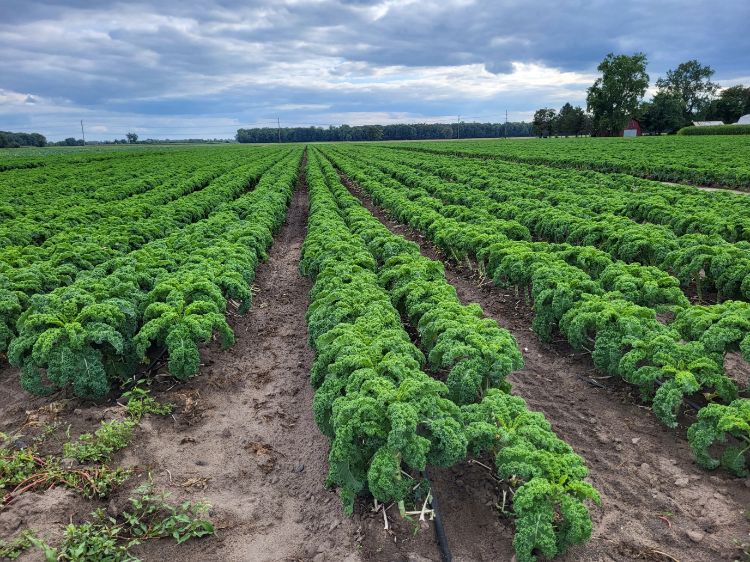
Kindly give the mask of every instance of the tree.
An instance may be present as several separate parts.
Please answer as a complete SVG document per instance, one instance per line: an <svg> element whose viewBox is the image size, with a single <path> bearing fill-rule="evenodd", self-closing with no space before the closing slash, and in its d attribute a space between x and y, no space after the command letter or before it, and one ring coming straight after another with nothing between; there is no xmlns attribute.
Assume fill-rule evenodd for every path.
<svg viewBox="0 0 750 562"><path fill-rule="evenodd" d="M298 127L281 129L281 142L359 141L366 140L407 140L450 139L456 136L455 124L425 123L415 123L411 124L369 125L350 126L346 125L322 127ZM505 135L510 136L533 136L531 123L523 122L492 123L461 122L461 138L492 138ZM275 126L264 128L238 128L235 138L239 143L262 143L277 142L278 130Z"/></svg>
<svg viewBox="0 0 750 562"><path fill-rule="evenodd" d="M587 127L587 116L584 110L580 106L573 107L570 103L566 103L560 110L555 121L555 133L566 136L585 134Z"/></svg>
<svg viewBox="0 0 750 562"><path fill-rule="evenodd" d="M682 101L675 96L664 91L659 91L650 102L647 102L642 105L640 114L642 127L647 132L660 134L665 132L670 133L674 132L684 125L683 107Z"/></svg>
<svg viewBox="0 0 750 562"><path fill-rule="evenodd" d="M712 101L709 108L706 113L708 119L718 119L723 121L728 124L735 123L743 115L750 113L750 87L746 87L742 85L737 85L721 90L718 98Z"/></svg>
<svg viewBox="0 0 750 562"><path fill-rule="evenodd" d="M38 147L43 147L47 145L46 137L38 133L31 133L29 136L30 145Z"/></svg>
<svg viewBox="0 0 750 562"><path fill-rule="evenodd" d="M644 53L636 53L631 56L609 53L597 68L602 74L588 90L587 101L587 110L593 112L593 123L596 130L612 134L619 134L623 129L627 121L636 111L649 83L649 77L646 72L647 58Z"/></svg>
<svg viewBox="0 0 750 562"><path fill-rule="evenodd" d="M576 125L576 119L573 106L569 103L565 103L558 113L555 123L555 131L556 133L567 137L574 133Z"/></svg>
<svg viewBox="0 0 750 562"><path fill-rule="evenodd" d="M38 133L11 132L7 131L0 131L0 148L18 148L24 146L42 147L47 145L46 137Z"/></svg>
<svg viewBox="0 0 750 562"><path fill-rule="evenodd" d="M591 135L593 131L593 121L592 116L580 107L577 106L574 110L576 113L577 119L575 136L584 135Z"/></svg>
<svg viewBox="0 0 750 562"><path fill-rule="evenodd" d="M137 133L129 132L126 135L126 136L128 143L134 144L137 143L138 137Z"/></svg>
<svg viewBox="0 0 750 562"><path fill-rule="evenodd" d="M541 108L535 112L532 123L533 130L535 135L540 137L545 137L551 135L556 116L556 110L549 108Z"/></svg>
<svg viewBox="0 0 750 562"><path fill-rule="evenodd" d="M676 69L668 71L665 78L659 78L656 83L658 89L679 99L683 105L684 121L691 122L696 114L707 108L712 98L718 90L718 85L709 80L715 72L710 66L701 65L696 59L679 64Z"/></svg>

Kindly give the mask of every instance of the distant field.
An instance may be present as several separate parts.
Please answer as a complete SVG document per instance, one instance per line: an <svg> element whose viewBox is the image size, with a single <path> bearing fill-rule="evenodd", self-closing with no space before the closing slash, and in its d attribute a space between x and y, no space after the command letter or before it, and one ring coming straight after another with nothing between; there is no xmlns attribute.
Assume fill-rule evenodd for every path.
<svg viewBox="0 0 750 562"><path fill-rule="evenodd" d="M63 146L12 148L6 148L0 149L0 171L16 168L28 168L41 166L53 162L57 165L67 162L73 163L101 159L108 159L129 154L179 152L193 150L199 151L224 147L229 145L216 143L217 144L174 144L152 145L141 144L133 145L111 145Z"/></svg>
<svg viewBox="0 0 750 562"><path fill-rule="evenodd" d="M539 163L563 167L570 167L608 172L620 172L657 180L750 190L750 136L721 136L701 137L663 136L659 137L619 138L572 138L530 139L526 142L500 140L480 141L475 140L414 143L402 143L405 147L445 153L463 154L530 163Z"/></svg>
<svg viewBox="0 0 750 562"><path fill-rule="evenodd" d="M679 560L729 560L747 529L750 417L750 196L698 189L687 182L750 190L750 145L744 137L666 137L630 139L547 139L429 142L83 147L0 151L0 522L22 520L30 503L14 500L55 486L73 491L50 501L49 522L78 518L137 485L136 469L147 466L155 483L188 499L207 498L223 531L220 539L205 537L186 560L259 558L242 550L269 528L289 542L277 559L311 559L289 535L333 553L329 560L439 559L429 519L413 523L438 503L455 559L533 561L540 552L567 562L635 559L664 545ZM118 422L127 431L103 455L89 453ZM93 492L77 476L83 469L99 477L128 466ZM150 559L168 559L163 543L151 543ZM713 529L698 541L684 529ZM706 510L695 507L696 498L711 498Z"/></svg>

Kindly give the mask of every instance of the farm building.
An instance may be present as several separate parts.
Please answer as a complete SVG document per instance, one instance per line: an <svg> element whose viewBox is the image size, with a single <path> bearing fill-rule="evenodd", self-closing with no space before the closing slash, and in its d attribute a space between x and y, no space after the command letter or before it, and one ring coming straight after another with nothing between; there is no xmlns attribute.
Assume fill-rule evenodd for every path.
<svg viewBox="0 0 750 562"><path fill-rule="evenodd" d="M715 126L724 125L723 121L693 121L692 124L697 127L710 126Z"/></svg>
<svg viewBox="0 0 750 562"><path fill-rule="evenodd" d="M750 114L748 114L741 117L740 118L737 122L737 124L744 125L750 125Z"/></svg>
<svg viewBox="0 0 750 562"><path fill-rule="evenodd" d="M631 118L628 122L623 132L623 137L630 137L641 136L642 132L640 123L636 118Z"/></svg>

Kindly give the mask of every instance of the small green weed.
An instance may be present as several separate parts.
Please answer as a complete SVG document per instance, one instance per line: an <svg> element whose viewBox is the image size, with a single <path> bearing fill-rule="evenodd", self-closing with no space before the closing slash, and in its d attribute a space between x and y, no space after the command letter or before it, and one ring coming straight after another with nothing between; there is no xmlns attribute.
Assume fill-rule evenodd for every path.
<svg viewBox="0 0 750 562"><path fill-rule="evenodd" d="M106 464L116 452L127 446L133 437L133 432L144 415L149 413L163 415L171 413L174 405L160 403L151 396L148 389L141 386L143 381L138 381L135 387L123 395L127 400L128 418L121 420L103 421L93 434L88 433L63 444L63 456L69 459L74 459L87 465L82 467L68 467L58 455L42 456L37 452L39 447L54 431L57 426L47 425L27 448L17 449L11 444L12 437L0 432L0 490L6 493L0 497L0 509L24 492L60 485L77 490L86 497L104 497L115 487L123 483L131 472L121 468L110 469Z"/></svg>
<svg viewBox="0 0 750 562"><path fill-rule="evenodd" d="M34 536L30 529L22 532L19 536L12 540L8 541L0 539L0 559L16 560L21 554L33 546L34 546L33 539Z"/></svg>
<svg viewBox="0 0 750 562"><path fill-rule="evenodd" d="M131 419L126 420L113 420L105 422L101 422L100 426L93 435L89 433L81 435L77 441L65 443L63 447L64 457L76 459L80 462L107 462L113 454L127 446L132 438L133 430L137 423Z"/></svg>
<svg viewBox="0 0 750 562"><path fill-rule="evenodd" d="M13 451L0 448L0 490L9 490L0 499L0 509L24 492L40 489L47 489L53 486L60 485L79 491L85 498L104 497L115 487L123 483L130 474L129 470L118 468L112 469L104 465L78 468L66 468L61 465L61 460L56 457L39 457L30 449Z"/></svg>
<svg viewBox="0 0 750 562"><path fill-rule="evenodd" d="M155 493L150 485L143 485L136 490L136 496L130 498L130 509L116 518L108 516L102 509L92 512L92 520L78 525L67 525L62 543L55 548L41 540L31 537L33 544L42 549L48 562L70 561L81 562L93 560L119 562L137 562L138 558L130 553L130 549L146 540L170 537L180 544L192 538L202 537L214 534L214 525L204 517L210 508L209 504L185 502L175 505L168 503L169 496L166 492Z"/></svg>
<svg viewBox="0 0 750 562"><path fill-rule="evenodd" d="M127 400L127 408L130 418L136 421L140 421L144 415L148 414L165 415L171 414L174 409L174 405L169 403L161 403L151 396L149 389L141 386L147 382L141 378L133 388L122 395L122 398Z"/></svg>

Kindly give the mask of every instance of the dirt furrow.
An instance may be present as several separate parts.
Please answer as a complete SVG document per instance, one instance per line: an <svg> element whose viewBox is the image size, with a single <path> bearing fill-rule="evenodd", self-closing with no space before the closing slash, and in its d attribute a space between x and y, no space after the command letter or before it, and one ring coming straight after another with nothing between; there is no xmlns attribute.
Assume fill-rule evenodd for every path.
<svg viewBox="0 0 750 562"><path fill-rule="evenodd" d="M693 187L708 192L726 192L738 195L743 195L747 196L750 195L750 192L736 189L732 189L727 187L714 187L699 185L691 184L679 183L664 181L660 181L659 183L670 186L686 187L684 186Z"/></svg>
<svg viewBox="0 0 750 562"><path fill-rule="evenodd" d="M117 464L136 468L137 475L107 503L89 502L63 490L27 495L0 517L0 538L6 538L27 525L55 533L69 520L79 521L99 505L118 513L137 484L148 479L180 499L205 499L213 505L212 517L217 526L217 536L177 546L168 541L147 542L135 551L145 561L178 558L189 561L335 561L417 562L440 560L430 526L417 533L418 526L394 517L385 532L381 513L371 513L369 504L359 501L354 518L344 517L336 491L324 489L329 442L314 425L309 371L313 361L304 318L311 283L297 272L308 213L307 188L301 176L283 229L276 236L268 261L258 266L253 307L245 316L230 315L237 343L226 351L213 344L203 349L201 375L184 384L174 384L169 377L157 377L156 396L179 406L172 417L149 417L138 431L132 444L116 457ZM469 268L447 263L446 274L464 303L478 302L488 315L513 332L524 352L527 367L511 376L515 391L546 415L560 435L588 460L592 482L601 490L605 506L593 510L596 531L591 543L568 554L562 560L731 560L738 555L734 540L748 542L745 508L750 504L750 490L745 482L722 473L709 474L693 465L682 429L676 433L662 427L624 385L603 378L591 383L596 374L588 358L572 354L565 344L544 345L530 332L530 308L513 293L479 282ZM485 467L465 463L448 470L432 470L431 478L441 504L454 561L511 560L513 523L497 514L502 494ZM17 369L0 369L0 431L11 431L24 423L26 412L51 400L31 397L19 388ZM74 434L93 429L108 407L72 400L56 418L61 427L72 425ZM389 220L361 192L354 193L393 231L419 243L425 256L446 261L424 238ZM24 560L39 559L38 551Z"/></svg>
<svg viewBox="0 0 750 562"><path fill-rule="evenodd" d="M130 445L115 457L114 463L135 469L135 475L107 502L88 502L65 490L54 490L40 494L26 494L0 516L0 538L8 538L28 526L54 539L68 520L80 521L102 504L112 514L121 512L136 485L150 479L158 490L168 490L176 499L205 500L213 506L211 515L218 531L215 536L178 546L167 540L148 542L133 550L144 561L175 559L190 561L219 561L358 560L359 520L344 517L337 493L324 487L329 441L319 431L312 416L313 391L308 378L314 354L308 345L305 320L310 282L298 272L301 248L306 232L308 205L307 188L301 173L285 224L275 238L268 260L257 268L252 309L244 316L229 314L237 343L224 351L216 343L201 349L202 373L184 384L175 384L170 377L157 375L155 396L178 405L173 416L144 418ZM44 405L51 399L33 398L20 389L17 370L7 368L0 371L0 429L16 430L25 421L25 410ZM72 423L75 433L92 430L111 404L88 404L74 399L55 420L63 427ZM24 560L39 560L39 550L24 554Z"/></svg>
<svg viewBox="0 0 750 562"><path fill-rule="evenodd" d="M167 422L155 424L126 456L125 464L148 466L161 487L184 489L192 497L205 497L213 506L218 529L216 538L194 542L187 549L159 543L146 546L141 553L147 561L175 557L185 560L269 561L292 560L342 560L355 550L356 523L343 516L336 492L324 489L327 466L328 441L315 426L312 410L313 393L308 375L314 356L306 341L305 315L310 284L298 271L301 246L305 236L308 208L306 184L299 182L285 224L271 248L269 260L258 267L253 305L247 315L232 318L237 344L225 351L212 346L204 350L202 375L178 391L192 400L195 417L181 426ZM349 560L358 560L355 553Z"/></svg>
<svg viewBox="0 0 750 562"><path fill-rule="evenodd" d="M350 182L350 190L391 230L419 244L424 255L446 263L446 277L456 288L463 303L478 302L487 315L512 332L524 354L525 368L510 376L515 393L525 398L531 407L545 414L559 435L587 460L591 481L602 494L603 506L592 510L595 528L591 543L570 552L560 560L577 561L676 560L706 561L733 560L741 555L736 544L748 541L748 507L750 503L750 483L722 472L710 473L694 465L682 427L675 431L662 427L647 407L641 405L626 384L598 376L589 357L576 354L564 343L543 344L530 329L532 314L526 302L512 291L493 286L490 280L479 281L475 264L452 264L421 235L393 221L370 201L367 195ZM436 473L436 484L442 492L447 532L454 545L454 554L465 560L494 560L511 558L503 537L510 536L509 523L498 518L493 487L481 473L481 466L462 466Z"/></svg>
<svg viewBox="0 0 750 562"><path fill-rule="evenodd" d="M86 520L90 512L101 506L114 515L126 508L135 487L148 480L180 500L205 500L212 505L211 517L218 529L215 536L178 546L169 540L150 541L132 551L146 562L176 558L187 561L344 561L402 562L439 559L431 527L416 535L414 526L395 518L384 531L382 513L372 513L370 502L358 502L354 517L344 516L337 491L325 489L329 440L318 430L313 417L313 393L308 377L314 356L308 344L305 317L311 284L298 270L308 217L308 189L301 173L283 229L276 236L267 261L259 265L254 285L254 303L247 315L228 314L237 342L224 351L215 342L201 350L202 365L200 374L186 383L177 383L166 373L157 373L153 387L157 399L177 405L173 416L144 418L130 445L114 457L114 464L134 469L134 476L107 501L87 501L70 491L55 489L42 493L27 493L0 515L0 538L9 539L28 526L55 544L67 522ZM112 403L92 404L76 399L63 400L59 394L49 398L34 398L21 389L16 368L0 368L0 431L16 432L27 419L27 410L62 404L41 421L52 420L58 428L72 427L72 435L94 430L99 420L108 418L119 407ZM32 550L21 557L24 561L41 559L41 552ZM393 506L388 515L398 515Z"/></svg>

